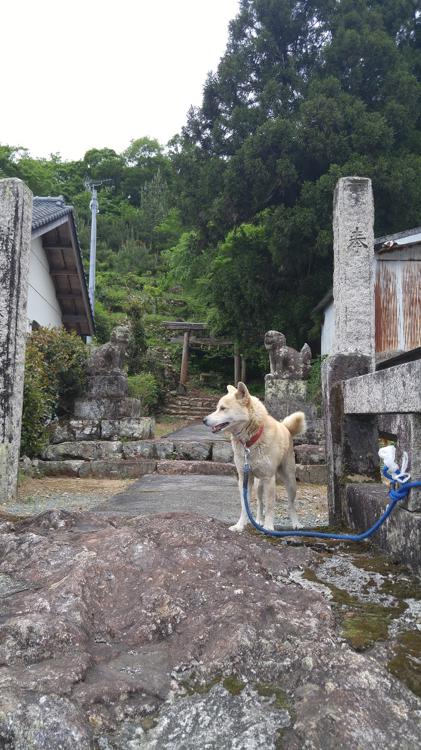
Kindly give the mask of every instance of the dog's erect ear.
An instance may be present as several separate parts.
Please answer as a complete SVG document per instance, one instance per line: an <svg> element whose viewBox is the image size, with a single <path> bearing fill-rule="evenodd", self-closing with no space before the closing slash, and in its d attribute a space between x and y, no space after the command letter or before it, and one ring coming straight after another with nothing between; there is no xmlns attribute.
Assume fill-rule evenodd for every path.
<svg viewBox="0 0 421 750"><path fill-rule="evenodd" d="M234 386L230 385L227 385L227 392L230 394L236 393L236 389L237 390Z"/></svg>
<svg viewBox="0 0 421 750"><path fill-rule="evenodd" d="M237 391L236 396L238 400L242 401L247 403L250 399L250 395L248 390L246 386L243 382L239 382L237 387Z"/></svg>

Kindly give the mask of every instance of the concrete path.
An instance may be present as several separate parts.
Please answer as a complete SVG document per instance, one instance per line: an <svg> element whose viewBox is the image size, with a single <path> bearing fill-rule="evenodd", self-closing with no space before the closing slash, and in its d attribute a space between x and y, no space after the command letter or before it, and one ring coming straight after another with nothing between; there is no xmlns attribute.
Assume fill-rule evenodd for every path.
<svg viewBox="0 0 421 750"><path fill-rule="evenodd" d="M190 441L199 441L208 440L212 442L226 440L228 439L219 433L212 433L212 431L201 422L195 422L165 436L165 438Z"/></svg>
<svg viewBox="0 0 421 750"><path fill-rule="evenodd" d="M237 482L235 477L227 476L184 475L170 476L149 473L134 483L126 490L114 496L108 501L95 508L96 511L114 512L132 516L155 513L178 511L191 512L234 524L238 519L240 508L240 502Z"/></svg>

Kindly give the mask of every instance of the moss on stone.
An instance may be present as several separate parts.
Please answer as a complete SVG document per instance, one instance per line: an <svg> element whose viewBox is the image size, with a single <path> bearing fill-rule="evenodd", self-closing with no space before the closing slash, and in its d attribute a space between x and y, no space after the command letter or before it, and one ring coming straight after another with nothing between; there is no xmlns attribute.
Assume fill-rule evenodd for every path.
<svg viewBox="0 0 421 750"><path fill-rule="evenodd" d="M245 687L245 684L232 674L231 676L225 677L222 682L223 687L232 695L239 695Z"/></svg>
<svg viewBox="0 0 421 750"><path fill-rule="evenodd" d="M306 569L303 573L303 577L307 580L315 582L328 588L332 595L332 602L337 605L342 618L341 625L341 633L351 647L358 651L364 651L372 647L377 640L386 640L388 635L388 628L391 621L402 614L407 607L405 601L399 601L395 607L388 607L375 603L361 601L356 597L327 581L320 579L312 569Z"/></svg>
<svg viewBox="0 0 421 750"><path fill-rule="evenodd" d="M209 692L213 686L221 682L221 675L217 675L211 681L205 682L194 676L187 680L183 681L179 683L180 685L189 696L196 695L203 695Z"/></svg>
<svg viewBox="0 0 421 750"><path fill-rule="evenodd" d="M346 614L342 622L341 631L342 635L353 649L358 652L364 651L372 647L376 641L382 640L386 640L388 636L388 628L391 618L390 614L379 610L378 614L369 612L361 614L357 614L352 612Z"/></svg>
<svg viewBox="0 0 421 750"><path fill-rule="evenodd" d="M291 703L287 693L276 685L268 683L257 683L254 687L259 695L263 697L273 697L275 706L280 709L287 710L291 715Z"/></svg>
<svg viewBox="0 0 421 750"><path fill-rule="evenodd" d="M387 665L390 672L407 686L412 692L421 698L421 631L407 631L398 636L397 642L394 648L394 655Z"/></svg>

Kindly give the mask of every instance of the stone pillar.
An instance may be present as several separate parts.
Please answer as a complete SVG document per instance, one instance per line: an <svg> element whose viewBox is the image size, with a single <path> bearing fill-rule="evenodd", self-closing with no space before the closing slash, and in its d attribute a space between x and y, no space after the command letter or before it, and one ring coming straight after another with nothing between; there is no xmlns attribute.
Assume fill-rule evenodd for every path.
<svg viewBox="0 0 421 750"><path fill-rule="evenodd" d="M335 189L333 210L334 248L334 277L335 333L333 355L323 362L322 375L325 421L326 449L328 461L328 497L330 523L336 523L341 520L347 482L370 479L378 477L377 436L376 421L373 415L344 416L341 382L348 378L367 373L373 370L375 349L374 288L374 209L371 180L359 177L346 177L339 180Z"/></svg>
<svg viewBox="0 0 421 750"><path fill-rule="evenodd" d="M0 502L5 503L14 499L16 492L20 443L24 374L24 365L27 325L26 319L32 214L32 193L23 182L17 179L0 179Z"/></svg>
<svg viewBox="0 0 421 750"><path fill-rule="evenodd" d="M335 324L334 353L347 354L362 354L374 360L375 346L374 276L374 207L371 180L367 178L355 177L340 178L335 188L333 212L334 252L334 267L333 290L335 310Z"/></svg>
<svg viewBox="0 0 421 750"><path fill-rule="evenodd" d="M234 344L234 384L236 387L241 378L241 356L239 352L239 348L238 344Z"/></svg>
<svg viewBox="0 0 421 750"><path fill-rule="evenodd" d="M179 393L186 393L187 389L186 386L188 378L189 347L190 332L189 330L184 332L182 358L180 374L180 381L178 389Z"/></svg>
<svg viewBox="0 0 421 750"><path fill-rule="evenodd" d="M244 355L241 355L241 382L245 383L246 382L247 374L246 363L246 359Z"/></svg>

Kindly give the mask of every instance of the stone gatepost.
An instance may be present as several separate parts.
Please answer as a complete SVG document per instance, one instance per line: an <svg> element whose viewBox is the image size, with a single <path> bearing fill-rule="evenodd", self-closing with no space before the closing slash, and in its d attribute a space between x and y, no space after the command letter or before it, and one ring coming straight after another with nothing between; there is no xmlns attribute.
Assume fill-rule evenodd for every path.
<svg viewBox="0 0 421 750"><path fill-rule="evenodd" d="M377 478L379 468L376 418L372 415L344 416L342 381L374 370L375 340L374 296L374 209L371 179L359 177L346 177L339 180L335 189L333 211L334 247L334 282L333 291L335 310L335 335L333 353L323 364L322 375L325 419L326 450L328 461L328 498L330 523L338 523L342 517L345 487L347 482Z"/></svg>
<svg viewBox="0 0 421 750"><path fill-rule="evenodd" d="M13 500L16 495L21 428L24 374L24 365L27 323L26 317L32 217L32 193L23 182L17 179L0 179L0 503L6 503Z"/></svg>

